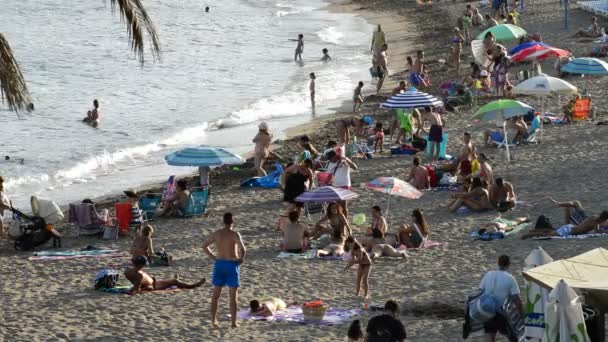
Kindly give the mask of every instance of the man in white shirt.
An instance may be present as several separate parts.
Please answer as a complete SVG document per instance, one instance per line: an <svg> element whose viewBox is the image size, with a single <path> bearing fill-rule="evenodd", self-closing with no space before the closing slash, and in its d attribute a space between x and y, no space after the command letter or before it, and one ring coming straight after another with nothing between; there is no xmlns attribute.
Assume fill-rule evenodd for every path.
<svg viewBox="0 0 608 342"><path fill-rule="evenodd" d="M519 296L520 290L516 280L508 271L510 264L510 258L506 255L501 255L498 260L499 269L487 272L481 280L480 287L487 294L491 294L501 307L507 298L511 298L522 314L523 308L521 300ZM485 337L485 341L491 342L495 342L496 338L496 333L499 332L504 335L508 335L506 318L498 312L495 317L484 324Z"/></svg>

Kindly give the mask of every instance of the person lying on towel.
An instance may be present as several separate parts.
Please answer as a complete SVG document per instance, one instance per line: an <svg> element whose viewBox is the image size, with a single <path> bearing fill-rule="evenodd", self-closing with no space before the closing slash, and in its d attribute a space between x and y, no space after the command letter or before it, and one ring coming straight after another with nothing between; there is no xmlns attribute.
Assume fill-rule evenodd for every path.
<svg viewBox="0 0 608 342"><path fill-rule="evenodd" d="M146 256L140 255L132 258L132 267L125 270L124 274L127 279L132 283L133 287L130 291L134 294L142 291L163 290L173 287L188 289L196 288L202 286L206 281L205 277L198 282L193 284L185 283L180 280L177 274L175 278L169 279L157 279L145 272L143 270L147 262Z"/></svg>
<svg viewBox="0 0 608 342"><path fill-rule="evenodd" d="M602 230L600 227L608 226L608 210L602 212L599 216L592 216L586 219L581 223L579 225L567 224L557 229L545 228L539 229L538 227L527 233L522 235L521 238L524 239L536 237L562 237L588 234L595 233L608 234L608 231Z"/></svg>
<svg viewBox="0 0 608 342"><path fill-rule="evenodd" d="M257 300L250 300L250 314L253 316L269 317L274 316L275 313L279 311L284 310L287 308L286 302L278 298L274 297L267 297ZM291 304L296 304L295 302Z"/></svg>

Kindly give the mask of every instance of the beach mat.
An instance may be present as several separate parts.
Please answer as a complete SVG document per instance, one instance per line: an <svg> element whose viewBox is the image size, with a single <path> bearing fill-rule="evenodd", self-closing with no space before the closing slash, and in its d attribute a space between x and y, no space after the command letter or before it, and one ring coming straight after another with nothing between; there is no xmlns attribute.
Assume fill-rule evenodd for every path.
<svg viewBox="0 0 608 342"><path fill-rule="evenodd" d="M422 250L444 245L447 245L447 243L438 241L428 240L427 240L424 247L406 247L405 245L401 245L396 249L400 251L403 250Z"/></svg>
<svg viewBox="0 0 608 342"><path fill-rule="evenodd" d="M561 236L540 237L534 237L531 239L538 240L551 240L572 239L583 239L597 237L608 237L608 234L597 233L593 233L591 234L577 235L573 235L561 237Z"/></svg>
<svg viewBox="0 0 608 342"><path fill-rule="evenodd" d="M325 314L324 318L320 321L308 321L304 318L301 307L297 306L290 306L284 310L277 312L273 317L263 317L250 315L250 311L247 309L241 310L237 312L237 317L241 319L261 321L261 320L270 321L288 321L303 324L332 325L341 324L348 321L352 317L359 314L359 310L353 309L329 308Z"/></svg>
<svg viewBox="0 0 608 342"><path fill-rule="evenodd" d="M121 286L116 286L112 288L103 288L99 289L99 291L112 294L127 294L131 295L132 293L130 292L132 288L132 286L128 285L119 285ZM184 289L181 289L176 286L173 286L166 289L160 290L149 290L141 291L141 293L148 293L169 292L180 291Z"/></svg>
<svg viewBox="0 0 608 342"><path fill-rule="evenodd" d="M128 253L115 250L88 250L84 251L45 251L35 252L34 255L28 258L30 260L65 260L83 258L94 258L115 257L119 257L128 256Z"/></svg>
<svg viewBox="0 0 608 342"><path fill-rule="evenodd" d="M317 258L316 255L317 249L311 249L301 253L290 253L282 251L275 257L278 258L303 259L310 259L333 260L350 260L350 254L346 253L342 256L338 257L332 256Z"/></svg>
<svg viewBox="0 0 608 342"><path fill-rule="evenodd" d="M478 229L473 230L470 235L474 240L490 241L503 239L509 236L514 235L518 233L529 226L530 226L531 222L526 222L517 226L512 230L505 233L486 233L481 236L478 233Z"/></svg>

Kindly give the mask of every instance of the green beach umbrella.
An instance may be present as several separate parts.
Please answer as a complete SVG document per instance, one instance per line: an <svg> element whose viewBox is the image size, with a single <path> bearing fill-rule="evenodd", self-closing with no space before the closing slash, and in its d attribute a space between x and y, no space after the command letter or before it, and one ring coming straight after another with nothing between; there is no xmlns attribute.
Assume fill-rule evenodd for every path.
<svg viewBox="0 0 608 342"><path fill-rule="evenodd" d="M480 108L473 117L473 118L485 121L503 121L504 137L503 144L506 146L507 160L510 161L510 157L508 140L506 126L506 120L510 118L524 115L534 108L522 102L508 99L503 99L494 101L487 104Z"/></svg>
<svg viewBox="0 0 608 342"><path fill-rule="evenodd" d="M501 24L489 28L484 31L478 35L477 39L483 40L485 36L490 31L497 41L507 41L521 38L527 34L525 30L518 26L510 24Z"/></svg>

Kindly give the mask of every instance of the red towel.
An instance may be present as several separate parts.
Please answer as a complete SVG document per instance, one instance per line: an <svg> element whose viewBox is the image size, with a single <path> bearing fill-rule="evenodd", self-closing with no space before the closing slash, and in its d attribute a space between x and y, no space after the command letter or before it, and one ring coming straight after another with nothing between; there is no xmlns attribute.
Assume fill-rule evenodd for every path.
<svg viewBox="0 0 608 342"><path fill-rule="evenodd" d="M131 203L118 203L115 205L116 213L116 218L120 232L124 232L124 231L128 232L130 224L132 220Z"/></svg>

